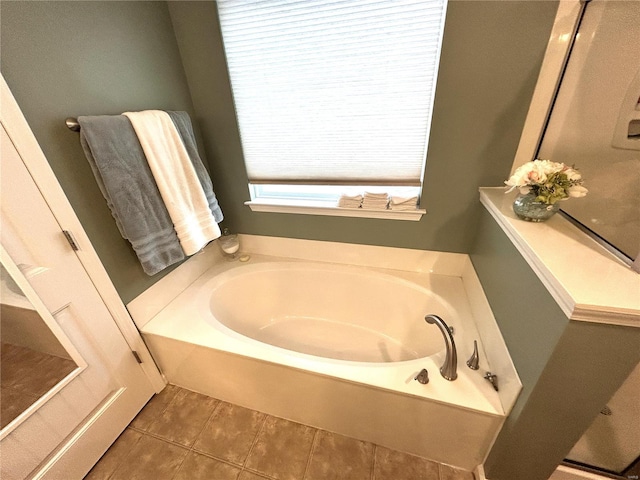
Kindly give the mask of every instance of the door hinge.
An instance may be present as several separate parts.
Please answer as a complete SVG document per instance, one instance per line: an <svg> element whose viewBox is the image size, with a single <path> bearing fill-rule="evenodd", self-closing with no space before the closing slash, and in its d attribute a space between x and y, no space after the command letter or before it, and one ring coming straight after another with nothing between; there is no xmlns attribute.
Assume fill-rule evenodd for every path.
<svg viewBox="0 0 640 480"><path fill-rule="evenodd" d="M62 232L73 250L76 251L80 250L75 238L71 232L67 230L63 230Z"/></svg>
<svg viewBox="0 0 640 480"><path fill-rule="evenodd" d="M132 353L138 364L142 364L143 362L137 351L133 351L132 349Z"/></svg>

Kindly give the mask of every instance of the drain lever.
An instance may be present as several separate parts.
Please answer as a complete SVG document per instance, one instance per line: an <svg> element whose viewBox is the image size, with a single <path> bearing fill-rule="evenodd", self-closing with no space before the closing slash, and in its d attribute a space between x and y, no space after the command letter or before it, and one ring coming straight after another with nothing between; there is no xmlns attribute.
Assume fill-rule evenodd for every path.
<svg viewBox="0 0 640 480"><path fill-rule="evenodd" d="M486 373L483 378L484 378L490 382L495 390L495 391L499 391L498 386L498 382L497 375L493 374L490 372L486 372Z"/></svg>

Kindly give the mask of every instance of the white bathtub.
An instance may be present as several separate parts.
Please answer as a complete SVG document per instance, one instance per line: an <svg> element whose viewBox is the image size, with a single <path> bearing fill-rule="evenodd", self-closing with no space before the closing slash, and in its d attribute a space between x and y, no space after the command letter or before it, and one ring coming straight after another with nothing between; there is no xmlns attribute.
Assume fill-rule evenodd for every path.
<svg viewBox="0 0 640 480"><path fill-rule="evenodd" d="M505 417L504 400L482 376L490 367L461 276L370 266L321 262L252 253L250 262L226 262L213 250L208 261L214 265L160 309L159 298L168 296L162 285L152 301L149 293L129 307L135 313L144 304L155 304L151 311L159 310L142 324L141 331L168 382L247 407L470 470L481 464ZM458 379L452 382L443 379L438 370L444 358L444 341L438 327L425 323L425 314L437 314L456 330L454 336L458 352ZM471 355L474 339L479 342L481 370L473 371L464 362ZM412 380L423 367L429 371L430 381L426 386ZM502 378L507 391L513 386L513 378Z"/></svg>
<svg viewBox="0 0 640 480"><path fill-rule="evenodd" d="M277 261L258 263L253 262L220 274L215 274L200 287L197 301L205 319L219 329L226 327L231 331L261 342L296 352L322 357L357 362L385 363L413 360L436 354L444 348L442 336L435 327L429 327L419 320L427 313L435 313L451 322L457 322L455 311L442 297L415 284L387 274L354 267L303 262Z"/></svg>

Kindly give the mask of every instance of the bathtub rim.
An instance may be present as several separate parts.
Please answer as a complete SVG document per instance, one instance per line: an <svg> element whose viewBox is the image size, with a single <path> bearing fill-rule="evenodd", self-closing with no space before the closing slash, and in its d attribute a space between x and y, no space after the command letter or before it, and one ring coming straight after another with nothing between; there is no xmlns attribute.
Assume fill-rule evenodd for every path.
<svg viewBox="0 0 640 480"><path fill-rule="evenodd" d="M498 374L501 384L499 395L503 410L507 415L511 412L522 389L522 385L502 335L470 258L467 254L335 242L255 235L239 234L242 252L250 255L259 254L323 262L386 268L399 272L427 272L461 278L465 289L482 344L486 346L485 363L480 366ZM127 304L127 308L139 330L161 311L176 297L213 265L226 263L217 242L212 242L199 253L190 258Z"/></svg>
<svg viewBox="0 0 640 480"><path fill-rule="evenodd" d="M430 356L408 361L388 363L356 362L318 357L263 343L233 331L231 336L221 327L211 312L202 311L198 300L202 287L216 275L237 267L242 268L239 264L226 262L211 267L142 328L141 332L177 340L198 346L268 362L385 390L418 397L469 410L503 417L505 413L499 396L482 376L483 370L472 371L464 365L465 356L471 353L472 337L477 337L470 309L466 302L461 278L449 276L439 276L458 298L462 312L452 324L458 327L456 338L458 349L458 378L452 382L445 380L438 372L444 357L444 350ZM422 368L427 368L430 375L430 384L421 385L413 379ZM282 262L282 258L254 254L253 261L257 263ZM412 273L426 279L435 274L420 272ZM306 264L306 260L292 259L291 263ZM479 348L484 356L483 345L479 342ZM376 271L373 267L358 267ZM394 271L387 270L392 276Z"/></svg>

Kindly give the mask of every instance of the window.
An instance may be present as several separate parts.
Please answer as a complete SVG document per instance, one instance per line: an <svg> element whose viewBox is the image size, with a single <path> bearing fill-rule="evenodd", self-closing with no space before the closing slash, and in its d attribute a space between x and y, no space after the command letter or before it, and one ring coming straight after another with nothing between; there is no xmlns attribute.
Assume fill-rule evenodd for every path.
<svg viewBox="0 0 640 480"><path fill-rule="evenodd" d="M340 193L375 187L409 196L419 194L424 167L446 4L446 0L326 0L218 0L218 9L248 176L251 184L252 199L303 198L312 201L334 202Z"/></svg>

